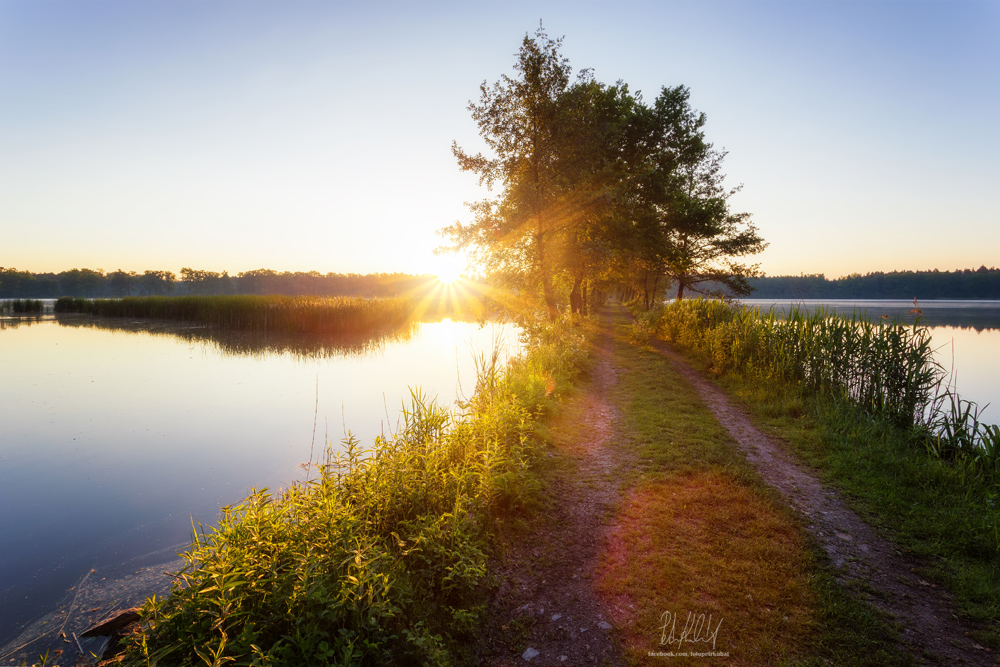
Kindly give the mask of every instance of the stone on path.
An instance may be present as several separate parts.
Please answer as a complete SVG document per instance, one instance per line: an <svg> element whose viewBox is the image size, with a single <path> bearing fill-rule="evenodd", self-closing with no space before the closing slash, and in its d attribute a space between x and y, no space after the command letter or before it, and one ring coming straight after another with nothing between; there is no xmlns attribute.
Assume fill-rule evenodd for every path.
<svg viewBox="0 0 1000 667"><path fill-rule="evenodd" d="M538 650L528 647L521 656L524 660L529 662L540 654Z"/></svg>

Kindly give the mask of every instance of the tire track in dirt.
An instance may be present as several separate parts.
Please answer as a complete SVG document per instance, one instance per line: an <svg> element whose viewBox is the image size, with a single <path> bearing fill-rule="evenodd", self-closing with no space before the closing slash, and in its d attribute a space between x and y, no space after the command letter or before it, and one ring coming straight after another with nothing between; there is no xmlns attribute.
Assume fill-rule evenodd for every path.
<svg viewBox="0 0 1000 667"><path fill-rule="evenodd" d="M558 452L551 455L570 457L575 467L573 475L554 475L547 478L545 527L530 536L530 541L509 546L497 565L500 585L491 602L489 630L479 641L478 653L480 664L493 666L532 665L621 665L621 655L605 610L593 589L593 577L610 519L623 490L621 470L630 463L625 452L614 446L616 412L608 397L619 372L611 357L607 320L595 345L596 360L586 388L563 404L560 419L571 419L579 436L571 441L559 438L559 429L552 429Z"/></svg>
<svg viewBox="0 0 1000 667"><path fill-rule="evenodd" d="M894 617L901 627L901 637L909 645L917 661L942 660L951 665L998 665L1000 661L994 652L975 643L967 634L976 628L959 618L957 610L945 591L921 579L914 572L916 564L903 557L893 544L879 535L841 500L836 492L826 487L812 474L794 461L772 440L754 426L747 415L721 390L690 365L665 342L652 341L653 348L672 362L675 368L694 388L719 421L729 432L765 481L779 491L786 501L804 517L807 527L830 557L841 583L858 583L869 586L876 594L870 601L878 608Z"/></svg>

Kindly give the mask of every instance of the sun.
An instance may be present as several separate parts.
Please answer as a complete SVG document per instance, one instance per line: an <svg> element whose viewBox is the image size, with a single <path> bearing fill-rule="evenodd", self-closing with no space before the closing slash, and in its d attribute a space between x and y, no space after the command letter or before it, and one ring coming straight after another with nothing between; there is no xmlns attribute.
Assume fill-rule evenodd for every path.
<svg viewBox="0 0 1000 667"><path fill-rule="evenodd" d="M435 273L441 283L446 284L452 284L458 281L464 268L464 263L460 258L453 256L438 256L434 273Z"/></svg>
<svg viewBox="0 0 1000 667"><path fill-rule="evenodd" d="M450 270L439 270L437 273L438 280L442 283L447 284L451 284L460 279L460 272L448 269Z"/></svg>

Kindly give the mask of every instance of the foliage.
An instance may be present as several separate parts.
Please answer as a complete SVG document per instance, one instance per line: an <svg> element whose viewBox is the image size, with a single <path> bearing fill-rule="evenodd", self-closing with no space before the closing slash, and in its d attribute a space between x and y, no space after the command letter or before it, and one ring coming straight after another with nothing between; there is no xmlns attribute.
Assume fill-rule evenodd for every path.
<svg viewBox="0 0 1000 667"><path fill-rule="evenodd" d="M719 283L736 295L749 294L747 279L759 274L758 267L738 263L731 258L760 253L766 246L746 213L731 213L727 200L742 187L727 190L723 185L722 162L726 153L713 148L704 135L705 115L692 109L689 103L690 91L682 86L663 89L651 108L642 107L637 119L643 146L647 147L631 184L635 205L635 235L642 241L636 253L641 260L644 293L647 309L652 305L646 282L650 276L663 276L677 285L677 299L683 298L685 289L703 292L702 283Z"/></svg>
<svg viewBox="0 0 1000 667"><path fill-rule="evenodd" d="M0 267L0 298L55 298L61 296L99 298L104 297L147 296L236 294L303 296L348 296L371 297L406 296L414 298L436 298L442 286L437 276L396 273L351 274L307 272L279 272L263 268L234 275L184 267L180 281L173 272L161 270L146 270L141 274L119 270L107 274L102 270L75 269L58 273L35 273ZM460 283L476 293L484 292L484 286L476 281L463 279Z"/></svg>
<svg viewBox="0 0 1000 667"><path fill-rule="evenodd" d="M458 248L474 245L473 257L488 273L503 275L509 280L528 279L532 288L540 286L550 318L557 315L553 283L556 238L562 223L555 210L558 197L558 101L569 85L571 69L567 60L559 54L560 40L550 39L540 27L535 39L525 36L515 66L517 79L504 75L492 87L483 82L479 104L470 103L469 108L483 138L496 157L488 158L481 154L470 156L454 143L452 149L462 170L477 173L480 183L491 187L501 182L505 191L500 201L483 201L471 206L476 218L472 225L464 226L459 223L442 231L452 236Z"/></svg>
<svg viewBox="0 0 1000 667"><path fill-rule="evenodd" d="M338 449L330 446L316 478L277 494L257 490L239 504L225 509L217 527L206 530L199 525L193 546L184 555L188 563L169 597L149 600L143 608L143 632L132 640L125 664L333 665L450 664L459 656L481 617L491 530L527 503L536 485L530 466L540 444L534 437L535 422L579 368L581 343L569 328L537 332L538 345L527 355L500 369L497 354L481 359L474 396L454 413L436 406L414 389L400 432L378 438L367 450L349 435Z"/></svg>
<svg viewBox="0 0 1000 667"><path fill-rule="evenodd" d="M516 59L514 77L504 75L492 86L482 83L480 103L470 103L469 110L493 156L471 155L452 144L460 169L478 174L481 185L502 187L500 196L471 204L474 220L469 224L457 223L440 231L452 241L451 249L466 249L493 280L517 289L528 298L539 293L551 318L557 315L561 292L568 294L572 312L587 313L587 289L601 293L616 285L628 291L642 278L647 305L652 292L662 289L673 279L693 290L706 281L720 281L738 292L747 292L746 278L758 274L757 269L734 262L732 258L759 252L765 246L745 213L731 213L726 202L733 191L722 188L721 161L724 155L704 140L705 116L690 109L686 87L665 88L649 108L620 81L612 87L595 81L590 70L582 70L572 84L570 63L560 53L561 40L549 38L541 27L532 38L526 34Z"/></svg>
<svg viewBox="0 0 1000 667"><path fill-rule="evenodd" d="M855 313L851 318L834 316L822 310L809 315L795 308L786 316L711 300L677 301L637 318L637 329L675 343L699 355L719 375L730 371L743 376L791 385L805 394L837 397L866 413L907 428L914 427L920 433L927 451L940 458L967 461L988 476L1000 481L1000 427L980 423L976 404L961 399L947 388L945 372L934 359L929 330L917 324L873 323Z"/></svg>
<svg viewBox="0 0 1000 667"><path fill-rule="evenodd" d="M743 308L720 301L699 299L674 302L639 317L640 325L660 337L697 353L719 374L731 371L757 378L795 384L807 392L842 397L864 410L906 425L925 423L931 416L928 411L941 385L943 372L933 359L927 328L890 323L874 324L856 315L849 318L837 317L821 310L811 315L794 308L786 317L756 308Z"/></svg>

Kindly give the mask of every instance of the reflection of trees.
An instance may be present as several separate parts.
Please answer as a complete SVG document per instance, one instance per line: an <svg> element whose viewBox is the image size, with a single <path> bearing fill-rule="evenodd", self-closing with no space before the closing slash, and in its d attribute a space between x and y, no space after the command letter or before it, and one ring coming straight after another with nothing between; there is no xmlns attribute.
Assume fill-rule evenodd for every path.
<svg viewBox="0 0 1000 667"><path fill-rule="evenodd" d="M367 334L353 334L343 335L245 331L229 331L206 326L187 326L149 320L128 320L71 315L61 315L56 318L61 326L99 329L107 331L174 337L187 341L211 345L224 356L234 356L260 358L276 355L287 355L298 360L308 360L347 356L361 357L382 351L386 344L409 341L416 331L416 324L409 322L392 329L385 329Z"/></svg>

